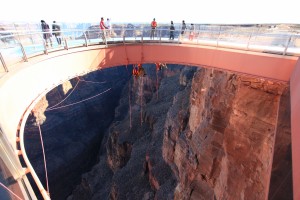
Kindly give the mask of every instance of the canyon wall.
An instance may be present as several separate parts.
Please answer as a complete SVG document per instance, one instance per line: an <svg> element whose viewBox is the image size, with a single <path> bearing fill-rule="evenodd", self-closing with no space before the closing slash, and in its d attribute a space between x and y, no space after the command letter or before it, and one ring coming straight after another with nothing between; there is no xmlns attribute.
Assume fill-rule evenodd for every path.
<svg viewBox="0 0 300 200"><path fill-rule="evenodd" d="M86 76L73 79L52 90L34 109L26 125L25 140L26 150L41 180L45 184L45 176L38 127L40 123L45 146L51 199L87 200L92 199L216 199L287 199L292 199L291 150L289 89L288 84L248 76L210 69L183 66L168 64L168 67L156 72L154 64L146 64L145 68L147 76L141 77L131 77L131 68L121 67L92 73Z"/></svg>
<svg viewBox="0 0 300 200"><path fill-rule="evenodd" d="M164 69L156 74L148 68L146 77L135 78L125 87L117 109L115 119L106 133L101 145L98 162L91 171L83 175L81 184L77 186L68 199L217 199L266 199L270 190L269 198L280 199L285 191L290 191L292 179L287 176L291 168L290 151L290 130L289 119L285 117L290 113L287 83L274 82L258 78L210 69L174 66L168 65L169 69ZM285 185L277 180L286 176ZM269 181L272 168L272 179L269 190ZM284 199L292 199L290 195L286 195ZM273 159L276 165L272 166Z"/></svg>

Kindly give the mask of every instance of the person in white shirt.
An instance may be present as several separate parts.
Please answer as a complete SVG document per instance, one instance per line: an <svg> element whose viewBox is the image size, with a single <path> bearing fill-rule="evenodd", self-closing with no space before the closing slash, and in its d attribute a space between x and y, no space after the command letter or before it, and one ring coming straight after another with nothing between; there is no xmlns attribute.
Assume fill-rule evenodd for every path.
<svg viewBox="0 0 300 200"><path fill-rule="evenodd" d="M105 24L107 28L107 36L109 37L111 34L111 23L109 18L107 18L107 20Z"/></svg>

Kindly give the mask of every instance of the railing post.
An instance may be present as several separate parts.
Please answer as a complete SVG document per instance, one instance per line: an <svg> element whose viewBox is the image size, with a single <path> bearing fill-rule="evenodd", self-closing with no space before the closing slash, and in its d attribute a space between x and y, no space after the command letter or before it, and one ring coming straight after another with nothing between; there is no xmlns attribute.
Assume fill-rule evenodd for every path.
<svg viewBox="0 0 300 200"><path fill-rule="evenodd" d="M162 32L161 28L159 31L160 39L160 44L161 42Z"/></svg>
<svg viewBox="0 0 300 200"><path fill-rule="evenodd" d="M68 45L67 40L68 39L64 38L65 43L65 47L64 47L67 51L69 49Z"/></svg>
<svg viewBox="0 0 300 200"><path fill-rule="evenodd" d="M83 32L85 40L85 46L88 47L88 43L86 34L87 33Z"/></svg>
<svg viewBox="0 0 300 200"><path fill-rule="evenodd" d="M43 39L44 52L44 54L48 55L48 52L46 44L44 40Z"/></svg>
<svg viewBox="0 0 300 200"><path fill-rule="evenodd" d="M30 39L32 43L33 45L34 43L34 42L30 28L29 23L27 23L27 28L30 35Z"/></svg>
<svg viewBox="0 0 300 200"><path fill-rule="evenodd" d="M197 39L197 44L199 44L200 31L200 29L198 30Z"/></svg>
<svg viewBox="0 0 300 200"><path fill-rule="evenodd" d="M199 44L199 39L201 31L201 25L199 25L199 28L197 38L197 44Z"/></svg>
<svg viewBox="0 0 300 200"><path fill-rule="evenodd" d="M143 39L144 31L144 27L142 25L141 32L142 32L141 35L141 43L143 43Z"/></svg>
<svg viewBox="0 0 300 200"><path fill-rule="evenodd" d="M217 48L218 46L221 32L221 28L222 26L220 24L219 31L219 32L217 40Z"/></svg>
<svg viewBox="0 0 300 200"><path fill-rule="evenodd" d="M22 44L20 43L19 42L23 55L23 60L26 62L28 62L28 59L26 53Z"/></svg>
<svg viewBox="0 0 300 200"><path fill-rule="evenodd" d="M16 31L19 42L20 42L20 38L19 31L18 31L15 23L13 23L15 30Z"/></svg>
<svg viewBox="0 0 300 200"><path fill-rule="evenodd" d="M253 29L248 40L246 48L247 52L249 49L250 41L254 32L254 29Z"/></svg>
<svg viewBox="0 0 300 200"><path fill-rule="evenodd" d="M286 55L286 51L287 51L289 45L292 38L292 36L290 35L285 47L283 54L284 55Z"/></svg>
<svg viewBox="0 0 300 200"><path fill-rule="evenodd" d="M0 59L2 64L5 71L6 72L8 72L8 69L5 62L3 57L0 51Z"/></svg>

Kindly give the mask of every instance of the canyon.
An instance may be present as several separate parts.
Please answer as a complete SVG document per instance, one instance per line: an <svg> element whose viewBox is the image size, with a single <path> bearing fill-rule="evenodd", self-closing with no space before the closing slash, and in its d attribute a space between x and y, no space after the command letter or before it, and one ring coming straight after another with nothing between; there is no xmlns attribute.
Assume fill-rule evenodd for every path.
<svg viewBox="0 0 300 200"><path fill-rule="evenodd" d="M288 83L269 80L263 78L206 68L167 64L168 68L156 71L154 64L145 64L146 77L131 77L132 66L123 66L97 71L84 76L71 79L48 93L36 106L28 119L25 130L25 139L26 151L32 164L45 186L45 174L38 126L40 125L43 136L47 161L50 193L52 199L144 199L274 199L292 199L291 148L290 103ZM72 104L99 94L95 98L76 104Z"/></svg>

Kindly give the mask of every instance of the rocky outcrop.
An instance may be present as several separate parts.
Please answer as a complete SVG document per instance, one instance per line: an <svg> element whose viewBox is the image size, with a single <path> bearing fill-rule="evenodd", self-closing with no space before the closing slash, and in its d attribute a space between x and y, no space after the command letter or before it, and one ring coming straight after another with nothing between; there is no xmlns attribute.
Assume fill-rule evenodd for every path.
<svg viewBox="0 0 300 200"><path fill-rule="evenodd" d="M164 134L164 157L173 170L178 182L175 192L175 199L266 199L268 190L268 184L272 162L274 144L277 122L277 114L279 107L281 95L288 85L250 77L211 70L200 70L194 77L190 100L190 114L175 108L170 110ZM188 117L187 126L185 121Z"/></svg>
<svg viewBox="0 0 300 200"><path fill-rule="evenodd" d="M287 88L283 93L280 102L279 112L275 142L273 159L272 166L272 170L270 186L269 191L269 199L274 200L283 200L281 199L289 200L293 200L292 174L292 164L291 141L291 121L290 98L290 94Z"/></svg>
<svg viewBox="0 0 300 200"><path fill-rule="evenodd" d="M100 162L93 169L91 173L84 174L83 178L88 181L90 188L83 193L90 193L84 199L151 199L155 198L160 199L172 199L176 181L170 168L164 160L162 156L163 135L162 133L168 109L172 104L174 95L181 91L188 90L187 85L181 85L180 82L185 83L185 77L190 80L196 68L172 67L169 64L169 69L161 71L156 76L155 67L151 66L145 67L147 73L147 77L134 79L130 82L126 90L124 90L119 106L116 111L116 120L111 126L107 135L107 142L103 144L103 148L100 155ZM68 199L82 199L82 191L84 187L84 182L82 182ZM103 171L109 172L104 177L102 172L98 175L93 171ZM159 87L159 91L155 90Z"/></svg>

